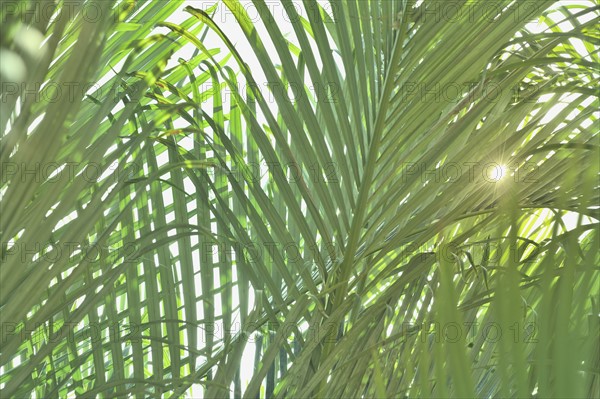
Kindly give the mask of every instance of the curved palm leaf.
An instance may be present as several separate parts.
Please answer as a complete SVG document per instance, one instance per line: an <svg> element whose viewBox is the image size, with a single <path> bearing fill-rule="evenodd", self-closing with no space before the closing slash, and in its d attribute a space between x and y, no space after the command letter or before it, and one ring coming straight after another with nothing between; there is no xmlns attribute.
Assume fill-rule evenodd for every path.
<svg viewBox="0 0 600 399"><path fill-rule="evenodd" d="M118 396L285 397L598 396L598 207L597 70L598 8L584 3L451 1L359 1L251 3L260 20L253 19L247 4L226 0L212 7L185 6L186 20L170 20L183 2L80 1L74 10L61 3L50 14L41 0L3 11L3 52L14 59L40 56L40 66L19 77L2 66L2 258L0 387L6 396ZM37 101L26 94L44 92L38 82L59 82L59 87L104 81L73 96L60 95ZM16 35L24 30L46 39L39 52L29 54ZM233 16L245 38L232 39L231 27L210 14ZM100 11L94 20L85 11L91 7ZM244 365L254 351L254 369Z"/></svg>

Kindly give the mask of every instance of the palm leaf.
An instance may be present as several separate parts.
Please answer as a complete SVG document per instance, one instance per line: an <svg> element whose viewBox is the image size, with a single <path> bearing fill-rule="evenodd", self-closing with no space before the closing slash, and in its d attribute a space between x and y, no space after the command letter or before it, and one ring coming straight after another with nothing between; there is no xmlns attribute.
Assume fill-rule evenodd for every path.
<svg viewBox="0 0 600 399"><path fill-rule="evenodd" d="M586 2L436 1L358 1L251 3L227 0L201 10L193 3L85 0L69 6L30 0L3 8L2 47L0 232L2 236L0 310L2 337L0 390L8 397L120 396L213 397L471 397L598 396L598 204L597 71L598 7ZM33 52L17 35L29 32L41 45ZM74 96L55 88L75 87ZM36 65L16 74L19 65ZM246 363L255 354L254 368Z"/></svg>

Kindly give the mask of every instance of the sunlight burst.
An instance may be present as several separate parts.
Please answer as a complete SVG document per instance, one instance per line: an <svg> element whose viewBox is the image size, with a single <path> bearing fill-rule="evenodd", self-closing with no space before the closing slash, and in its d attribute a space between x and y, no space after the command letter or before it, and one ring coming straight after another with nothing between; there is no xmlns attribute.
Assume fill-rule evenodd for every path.
<svg viewBox="0 0 600 399"><path fill-rule="evenodd" d="M488 177L491 181L496 182L500 181L500 180L506 176L507 169L505 165L499 164L498 164L488 170Z"/></svg>

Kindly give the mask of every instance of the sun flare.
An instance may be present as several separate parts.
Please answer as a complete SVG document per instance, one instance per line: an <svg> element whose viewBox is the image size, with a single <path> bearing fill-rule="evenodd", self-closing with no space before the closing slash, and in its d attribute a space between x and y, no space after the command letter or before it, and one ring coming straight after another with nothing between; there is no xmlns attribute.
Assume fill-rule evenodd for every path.
<svg viewBox="0 0 600 399"><path fill-rule="evenodd" d="M488 174L489 179L494 182L498 182L499 181L505 177L507 173L507 169L505 165L499 164L498 164L491 168L489 169Z"/></svg>

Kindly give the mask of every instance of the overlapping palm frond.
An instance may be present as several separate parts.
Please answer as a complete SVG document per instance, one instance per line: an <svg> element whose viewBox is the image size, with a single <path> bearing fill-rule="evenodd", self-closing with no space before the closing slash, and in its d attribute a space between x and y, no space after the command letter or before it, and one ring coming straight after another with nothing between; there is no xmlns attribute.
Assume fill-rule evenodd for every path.
<svg viewBox="0 0 600 399"><path fill-rule="evenodd" d="M30 1L3 8L2 72L2 146L0 308L2 335L0 390L8 397L126 396L177 397L593 397L599 395L598 166L598 7L583 1L564 4L551 1L294 1L242 3L232 0L211 4L90 0L74 4ZM19 38L26 34L39 39L40 49L31 53ZM15 74L17 65L39 65Z"/></svg>

